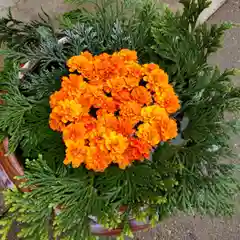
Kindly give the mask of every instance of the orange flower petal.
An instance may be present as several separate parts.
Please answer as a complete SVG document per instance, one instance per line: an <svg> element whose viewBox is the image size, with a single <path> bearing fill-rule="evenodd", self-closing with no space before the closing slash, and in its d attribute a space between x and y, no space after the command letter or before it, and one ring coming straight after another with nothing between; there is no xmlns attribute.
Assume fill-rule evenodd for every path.
<svg viewBox="0 0 240 240"><path fill-rule="evenodd" d="M144 104L149 105L152 101L152 97L150 93L146 88L142 86L137 86L139 87L136 87L132 90L131 95L133 99L134 100L139 103L142 104Z"/></svg>
<svg viewBox="0 0 240 240"><path fill-rule="evenodd" d="M163 88L159 88L158 91L156 91L154 98L157 103L163 108L165 108L168 113L171 114L176 112L180 107L179 100L174 91L174 90L171 85L167 85L169 86Z"/></svg>

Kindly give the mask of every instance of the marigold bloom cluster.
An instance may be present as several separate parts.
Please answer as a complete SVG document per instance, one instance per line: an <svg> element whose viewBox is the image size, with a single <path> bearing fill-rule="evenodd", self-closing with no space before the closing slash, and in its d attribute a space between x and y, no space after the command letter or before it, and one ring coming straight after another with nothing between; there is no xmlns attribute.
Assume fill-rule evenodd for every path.
<svg viewBox="0 0 240 240"><path fill-rule="evenodd" d="M169 116L178 110L180 106L178 98L175 93L173 88L168 82L168 75L157 65L152 63L150 64L139 65L136 52L127 49L123 49L110 55L106 53L95 56L88 52L84 52L77 56L71 57L67 62L70 74L62 78L61 89L50 96L50 105L52 109L50 116L50 127L54 130L59 131L63 133L63 139L66 146L66 157L63 164L71 164L76 168L85 163L86 168L96 171L103 171L112 163L118 164L119 167L123 169L130 165L134 161L141 161L148 158L153 148L162 141L166 141L177 136L177 126L176 121Z"/></svg>

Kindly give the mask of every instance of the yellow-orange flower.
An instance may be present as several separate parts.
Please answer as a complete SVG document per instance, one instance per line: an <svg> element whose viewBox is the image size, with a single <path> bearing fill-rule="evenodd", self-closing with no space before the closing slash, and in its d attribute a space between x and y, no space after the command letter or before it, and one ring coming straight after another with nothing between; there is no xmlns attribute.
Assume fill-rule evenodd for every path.
<svg viewBox="0 0 240 240"><path fill-rule="evenodd" d="M72 164L73 167L76 168L80 166L83 163L86 156L86 148L84 145L84 144L83 140L79 140L75 142L73 140L67 147L66 153L66 157L64 161L64 164L69 165L67 164Z"/></svg>
<svg viewBox="0 0 240 240"><path fill-rule="evenodd" d="M130 118L128 119L132 118L132 120L136 120L135 119L139 120L141 119L140 114L141 116L141 105L134 101L129 101L124 104L120 105L120 115L123 117Z"/></svg>
<svg viewBox="0 0 240 240"><path fill-rule="evenodd" d="M61 120L60 116L59 116L56 114L55 113L51 113L50 116L49 124L50 128L56 131L63 131L63 130L65 127L65 125Z"/></svg>
<svg viewBox="0 0 240 240"><path fill-rule="evenodd" d="M144 71L141 65L135 62L131 62L127 64L126 65L126 72L129 77L131 76L137 80L140 81L144 74Z"/></svg>
<svg viewBox="0 0 240 240"><path fill-rule="evenodd" d="M141 139L142 139L148 143L153 146L155 146L159 143L161 139L158 129L154 127L154 126L149 123L143 123L138 127L137 136Z"/></svg>
<svg viewBox="0 0 240 240"><path fill-rule="evenodd" d="M97 172L102 172L108 167L111 162L111 158L108 153L99 149L99 148L95 146L91 146L87 148L86 161L85 159L86 168L90 170L99 171Z"/></svg>
<svg viewBox="0 0 240 240"><path fill-rule="evenodd" d="M66 100L64 99L69 99L69 95L64 91L57 91L53 93L50 97L50 104L51 108L53 108L58 105L58 102L61 101Z"/></svg>
<svg viewBox="0 0 240 240"><path fill-rule="evenodd" d="M172 139L176 137L178 133L177 124L175 120L171 119L167 120L169 121L165 120L164 120L157 122L154 123L154 127L157 129L160 135L161 141L166 141Z"/></svg>
<svg viewBox="0 0 240 240"><path fill-rule="evenodd" d="M65 99L67 100L60 101L59 100L58 105L54 107L52 111L52 115L50 115L51 118L49 119L58 118L65 124L68 122L72 122L82 117L83 116L88 114L88 108L84 107L80 104L73 100L71 100Z"/></svg>
<svg viewBox="0 0 240 240"><path fill-rule="evenodd" d="M120 102L124 102L132 100L131 95L129 91L130 90L124 89L123 89L119 91L115 90L117 91L112 91L112 96L114 100L115 98L115 100Z"/></svg>
<svg viewBox="0 0 240 240"><path fill-rule="evenodd" d="M128 158L126 158L124 154L114 154L110 153L110 157L113 159L113 163L117 163L119 167L119 168L124 169L131 164L132 160L131 162Z"/></svg>
<svg viewBox="0 0 240 240"><path fill-rule="evenodd" d="M113 54L113 56L115 55L123 57L125 61L137 61L137 53L138 52L127 49L124 49L120 50L120 52L116 53Z"/></svg>
<svg viewBox="0 0 240 240"><path fill-rule="evenodd" d="M103 136L105 143L106 149L113 153L114 154L123 154L126 149L128 145L128 139L121 134L114 132L116 131L111 131L110 133L106 134L103 135Z"/></svg>
<svg viewBox="0 0 240 240"><path fill-rule="evenodd" d="M95 98L95 101L93 103L93 107L98 108L105 109L107 112L112 113L116 111L117 109L117 102L112 99L114 98L103 96L98 98Z"/></svg>
<svg viewBox="0 0 240 240"><path fill-rule="evenodd" d="M88 84L84 81L82 76L80 75L74 74L70 74L69 77L64 76L63 78L62 76L62 83L61 85L62 87L68 95L70 97L71 95L72 99L73 99L82 94L86 91L87 85Z"/></svg>
<svg viewBox="0 0 240 240"><path fill-rule="evenodd" d="M179 100L175 93L173 88L171 87L173 86L168 85L167 87L159 88L158 91L156 91L154 98L157 103L163 108L165 108L168 113L171 114L177 111L180 107Z"/></svg>
<svg viewBox="0 0 240 240"><path fill-rule="evenodd" d="M133 135L135 131L134 127L133 129L133 125L130 120L129 122L128 119L120 118L119 117L117 125L115 126L115 130L120 133L124 136L129 137Z"/></svg>
<svg viewBox="0 0 240 240"><path fill-rule="evenodd" d="M117 76L112 78L111 78L107 80L107 86L112 90L114 89L116 91L120 91L122 90L127 86L125 81L124 78L124 77Z"/></svg>
<svg viewBox="0 0 240 240"><path fill-rule="evenodd" d="M147 75L153 71L155 69L159 69L159 65L152 63L148 64L144 64L143 67L145 74Z"/></svg>
<svg viewBox="0 0 240 240"><path fill-rule="evenodd" d="M93 66L92 66L91 62L89 62L88 58L83 54L79 55L81 56L74 56L67 61L67 66L69 67L69 71L72 72L77 71L83 75L85 76L88 73L93 70Z"/></svg>
<svg viewBox="0 0 240 240"><path fill-rule="evenodd" d="M153 63L141 65L138 61L136 52L128 49L123 49L112 54L102 53L94 57L90 52L83 52L78 56L73 56L67 62L70 74L61 78L61 89L50 96L50 106L52 110L50 114L49 125L54 130L62 132L63 136L63 140L66 146L66 156L63 164L70 164L74 167L78 167L84 164L87 169L102 172L112 163L116 164L123 169L131 165L133 161L142 161L145 159L149 159L152 149L158 145L161 141L167 141L177 136L177 123L168 115L177 111L180 107L178 98L175 93L173 88L168 82L168 76L158 65Z"/></svg>
<svg viewBox="0 0 240 240"><path fill-rule="evenodd" d="M66 146L68 146L68 142L75 142L79 140L83 140L86 132L86 130L83 122L78 122L80 123L71 124L64 128L63 131L63 139L65 142Z"/></svg>
<svg viewBox="0 0 240 240"><path fill-rule="evenodd" d="M144 77L144 79L147 83L147 88L151 90L153 90L157 87L160 87L168 85L168 75L161 69L154 69L154 70L150 72L147 76Z"/></svg>
<svg viewBox="0 0 240 240"><path fill-rule="evenodd" d="M138 86L136 87L132 90L131 95L134 101L135 100L137 102L141 104L144 104L149 105L152 101L152 97L150 93L145 87L141 86Z"/></svg>
<svg viewBox="0 0 240 240"><path fill-rule="evenodd" d="M101 126L103 126L107 128L112 130L116 129L116 128L118 124L118 119L113 115L115 114L108 113L104 113L99 116L98 115L98 119L97 124Z"/></svg>
<svg viewBox="0 0 240 240"><path fill-rule="evenodd" d="M84 56L87 60L92 61L93 60L93 56L90 52L86 51L84 52L83 53L82 51L81 56Z"/></svg>
<svg viewBox="0 0 240 240"><path fill-rule="evenodd" d="M128 159L129 163L130 162L137 160L141 160L140 161L146 158L147 160L149 157L151 149L151 145L148 143L142 140L135 138L134 139L133 137L129 139L129 145L124 154L124 158Z"/></svg>
<svg viewBox="0 0 240 240"><path fill-rule="evenodd" d="M167 113L165 109L156 104L155 104L151 106L143 107L141 110L141 115L144 122L148 122L151 123L155 121L159 121L159 120L163 119L163 118L168 120L169 118Z"/></svg>

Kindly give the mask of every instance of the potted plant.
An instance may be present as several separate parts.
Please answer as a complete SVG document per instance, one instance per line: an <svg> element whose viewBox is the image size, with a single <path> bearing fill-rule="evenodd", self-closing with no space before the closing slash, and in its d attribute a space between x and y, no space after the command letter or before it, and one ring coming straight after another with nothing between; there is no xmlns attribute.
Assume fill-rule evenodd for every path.
<svg viewBox="0 0 240 240"><path fill-rule="evenodd" d="M25 239L92 239L101 234L116 234L132 236L133 231L144 228L180 211L217 215L233 214L234 210L234 198L239 189L239 181L236 175L237 167L226 160L234 156L229 141L232 132L238 131L237 115L240 107L239 97L240 91L231 81L232 70L221 71L207 63L208 56L219 48L222 35L231 25L227 24L208 26L204 24L197 25L197 20L201 12L210 5L209 1L201 0L195 1L183 0L184 9L182 13L173 13L167 9L159 9L155 2L120 1L115 3L107 1L93 2L94 7L89 11L81 9L64 15L62 27L55 29L47 15L38 22L23 23L12 18L11 14L0 22L1 39L7 46L4 70L1 73L1 90L0 123L2 144L1 168L6 177L6 185L12 182L18 187L5 191L5 200L9 210L1 221L1 228L2 239L6 239L7 233L14 221L22 223L19 237ZM231 118L226 118L226 113L232 113Z"/></svg>

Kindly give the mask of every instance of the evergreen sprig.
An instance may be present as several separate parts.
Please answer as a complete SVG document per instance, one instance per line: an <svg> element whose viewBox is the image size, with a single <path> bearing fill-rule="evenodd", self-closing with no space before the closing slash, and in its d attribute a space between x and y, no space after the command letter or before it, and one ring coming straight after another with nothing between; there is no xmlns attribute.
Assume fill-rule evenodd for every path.
<svg viewBox="0 0 240 240"><path fill-rule="evenodd" d="M8 48L12 48L16 51L21 52L27 47L31 48L39 44L40 39L42 32L46 31L50 31L55 34L55 30L52 24L52 21L48 14L42 10L42 14L39 14L40 21L31 21L30 23L26 23L16 19L12 16L11 10L9 8L8 15L5 17L1 18L0 23L0 42L1 44L6 43Z"/></svg>

